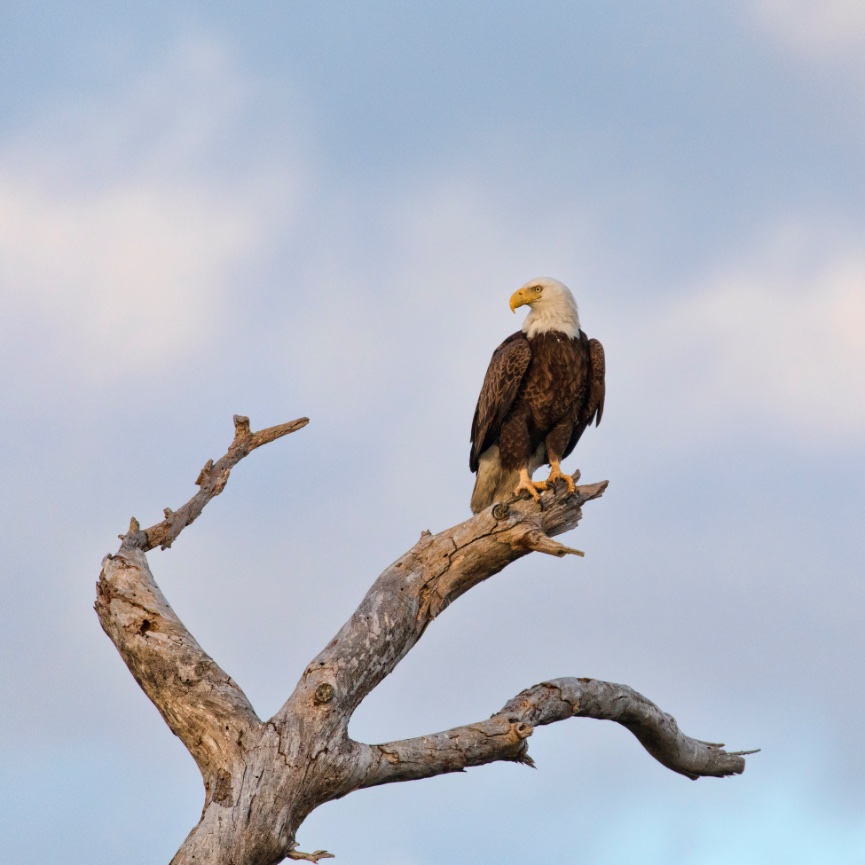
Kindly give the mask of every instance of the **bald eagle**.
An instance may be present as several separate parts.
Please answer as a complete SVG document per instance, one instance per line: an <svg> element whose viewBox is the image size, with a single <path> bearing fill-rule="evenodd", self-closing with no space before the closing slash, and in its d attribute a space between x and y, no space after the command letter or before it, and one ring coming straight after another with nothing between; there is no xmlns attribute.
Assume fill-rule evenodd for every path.
<svg viewBox="0 0 865 865"><path fill-rule="evenodd" d="M477 402L471 433L470 469L477 474L470 507L475 514L497 501L503 501L526 490L537 501L540 492L562 478L572 493L576 487L572 476L562 473L559 462L570 454L588 425L602 421L605 393L605 365L602 344L581 331L577 305L569 289L557 280L547 277L530 280L510 297L511 311L528 304L530 311L521 330L507 338L494 352ZM545 463L552 467L548 478L540 483L530 480L534 471Z"/></svg>

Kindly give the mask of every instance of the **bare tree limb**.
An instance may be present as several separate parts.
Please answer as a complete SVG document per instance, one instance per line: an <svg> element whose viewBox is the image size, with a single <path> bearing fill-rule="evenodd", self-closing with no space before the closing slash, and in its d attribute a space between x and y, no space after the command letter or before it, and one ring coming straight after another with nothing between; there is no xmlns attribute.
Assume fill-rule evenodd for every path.
<svg viewBox="0 0 865 865"><path fill-rule="evenodd" d="M106 556L97 586L96 612L103 628L117 648L133 676L160 712L168 725L189 750L205 777L206 783L237 756L240 745L260 723L245 694L199 645L173 610L155 582L143 551L123 548L119 554Z"/></svg>
<svg viewBox="0 0 865 865"><path fill-rule="evenodd" d="M309 418L302 418L253 433L250 429L249 417L234 415L235 433L234 438L226 454L215 463L209 459L194 482L201 488L186 504L176 511L166 508L163 521L142 531L133 517L127 534L121 536L124 549L136 548L145 552L158 546L164 549L169 548L183 529L196 519L210 500L221 493L227 482L232 468L252 451L261 446L304 427L309 423Z"/></svg>
<svg viewBox="0 0 865 865"><path fill-rule="evenodd" d="M680 731L675 719L629 686L585 678L561 678L542 683L521 693L502 708L502 713L538 727L570 717L583 717L615 721L631 731L649 753L666 767L693 780L702 777L721 777L743 773L745 766L743 756L756 751L725 752L721 743L710 743L690 738Z"/></svg>
<svg viewBox="0 0 865 865"><path fill-rule="evenodd" d="M143 531L134 518L117 554L105 557L97 588L96 612L103 627L140 686L150 698L174 733L185 743L202 772L209 796L220 793L229 766L240 759L244 737L248 740L261 723L243 691L199 645L165 599L154 579L143 552L159 545L165 550L200 514L207 502L222 491L234 466L254 449L304 427L309 419L303 418L253 433L247 417L235 415L235 436L226 454L216 464L209 460L198 478L199 492L175 513L166 509L166 520Z"/></svg>
<svg viewBox="0 0 865 865"><path fill-rule="evenodd" d="M376 745L359 745L360 748L371 750L368 759L369 769L359 786L365 788L390 783L422 779L444 774L464 771L468 767L478 766L498 761L510 761L535 766L528 754L526 739L533 733L533 727L527 723L507 718L500 712L487 720L433 734Z"/></svg>
<svg viewBox="0 0 865 865"><path fill-rule="evenodd" d="M569 530L579 522L583 503L601 497L608 486L606 482L577 487L575 493L550 491L543 494L540 505L528 500L496 505L437 535L424 534L410 551L385 570L371 588L352 617L307 668L293 695L271 720L280 727L287 726L299 707L313 700L315 689L326 683L332 690L331 713L346 726L353 712L367 694L388 675L417 642L434 618L464 592L503 569L507 564L546 544L555 545L550 536Z"/></svg>
<svg viewBox="0 0 865 865"><path fill-rule="evenodd" d="M488 720L430 735L373 746L361 746L372 750L373 756L368 757L369 771L360 786L365 787L435 776L497 761L511 761L534 765L528 754L526 740L537 727L576 716L615 721L631 731L651 755L669 769L694 780L707 776L722 777L743 772L745 767L744 752L726 752L720 744L708 743L688 737L680 731L674 718L628 686L584 678L563 678L542 683L520 693Z"/></svg>

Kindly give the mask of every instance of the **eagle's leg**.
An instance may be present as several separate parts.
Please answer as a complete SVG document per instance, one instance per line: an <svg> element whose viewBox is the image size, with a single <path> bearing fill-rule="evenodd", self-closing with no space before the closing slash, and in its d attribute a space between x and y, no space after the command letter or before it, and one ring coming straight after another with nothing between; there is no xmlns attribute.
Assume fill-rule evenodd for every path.
<svg viewBox="0 0 865 865"><path fill-rule="evenodd" d="M540 492L546 488L546 482L534 482L529 475L527 467L524 466L519 469L519 481L513 492L513 496L519 496L522 491L527 491L534 500L538 501L540 497Z"/></svg>
<svg viewBox="0 0 865 865"><path fill-rule="evenodd" d="M576 488L575 482L573 476L567 474L562 472L560 466L560 461L556 459L551 458L550 462L551 468L549 476L544 483L546 487L554 488L556 481L560 479L564 480L567 486L569 495L574 493Z"/></svg>

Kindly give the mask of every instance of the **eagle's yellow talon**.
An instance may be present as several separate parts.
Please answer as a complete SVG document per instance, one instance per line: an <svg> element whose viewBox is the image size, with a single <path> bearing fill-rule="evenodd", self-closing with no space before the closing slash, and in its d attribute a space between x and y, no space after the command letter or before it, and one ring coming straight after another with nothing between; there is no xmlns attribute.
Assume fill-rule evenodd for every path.
<svg viewBox="0 0 865 865"><path fill-rule="evenodd" d="M572 476L564 473L560 469L560 465L557 461L552 463L551 471L546 481L547 485L554 488L556 482L560 479L565 481L569 494L573 494L576 489L575 481Z"/></svg>
<svg viewBox="0 0 865 865"><path fill-rule="evenodd" d="M546 482L536 482L532 481L526 468L520 469L519 482L513 492L513 496L519 496L522 491L527 491L535 502L539 501L540 497L540 492L546 489Z"/></svg>
<svg viewBox="0 0 865 865"><path fill-rule="evenodd" d="M540 498L540 493L531 482L529 485L525 485L519 484L514 490L514 496L519 496L521 492L525 491L529 493L533 500L537 502Z"/></svg>

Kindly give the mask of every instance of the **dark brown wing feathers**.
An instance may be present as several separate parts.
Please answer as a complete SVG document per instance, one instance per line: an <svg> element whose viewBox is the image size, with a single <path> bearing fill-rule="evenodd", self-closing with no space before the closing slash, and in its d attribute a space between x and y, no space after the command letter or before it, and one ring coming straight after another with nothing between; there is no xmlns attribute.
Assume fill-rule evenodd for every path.
<svg viewBox="0 0 865 865"><path fill-rule="evenodd" d="M493 353L478 400L472 425L471 438L470 468L473 473L478 469L480 454L496 441L503 422L513 403L531 359L531 349L524 333L517 332L506 339Z"/></svg>
<svg viewBox="0 0 865 865"><path fill-rule="evenodd" d="M597 339L590 339L588 343L590 366L590 376L586 412L588 419L587 423L591 424L593 417L596 427L600 424L603 414L605 395L605 357L602 345Z"/></svg>
<svg viewBox="0 0 865 865"><path fill-rule="evenodd" d="M585 382L583 389L584 397L577 403L575 424L563 458L569 456L574 449L586 428L594 422L599 425L603 412L605 393L605 363L603 347L597 339L588 339L581 329L579 337L583 354Z"/></svg>

